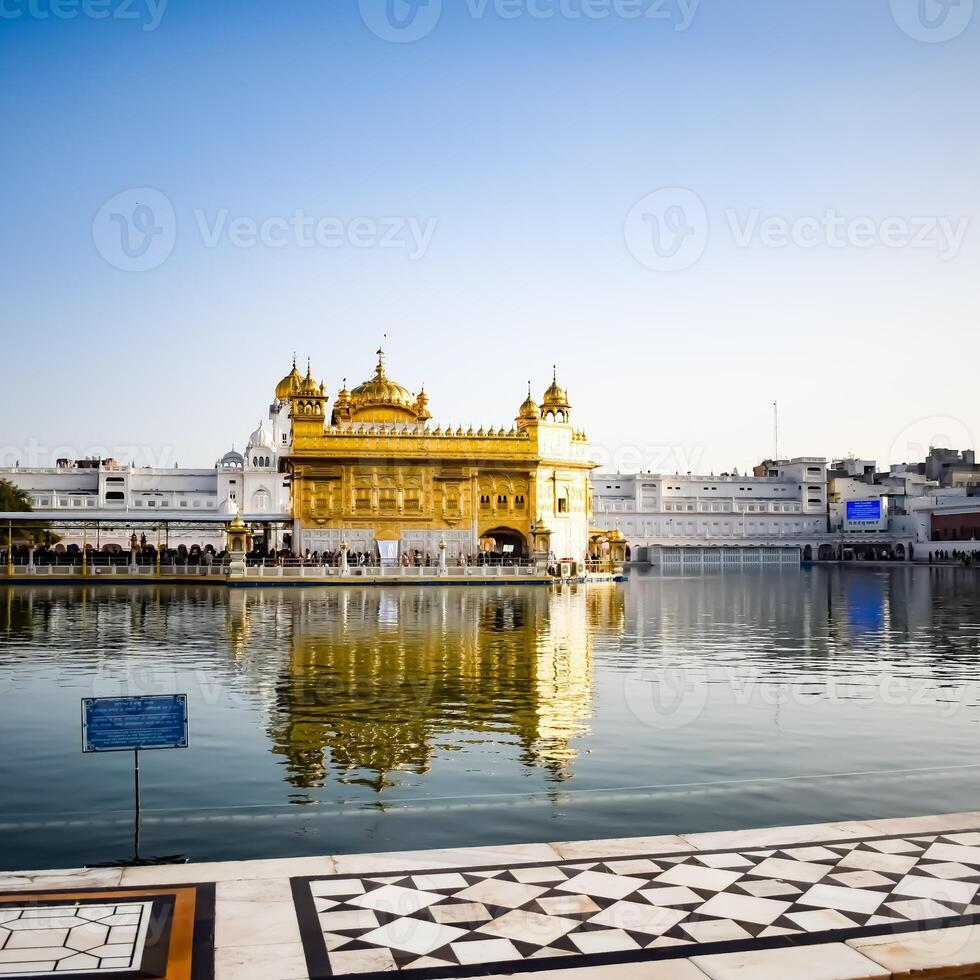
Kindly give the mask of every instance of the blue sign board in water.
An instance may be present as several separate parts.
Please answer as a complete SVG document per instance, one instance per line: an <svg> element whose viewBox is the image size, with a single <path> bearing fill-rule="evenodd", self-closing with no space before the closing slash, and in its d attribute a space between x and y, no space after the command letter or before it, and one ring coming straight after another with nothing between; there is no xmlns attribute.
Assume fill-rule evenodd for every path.
<svg viewBox="0 0 980 980"><path fill-rule="evenodd" d="M882 517L882 506L880 500L861 500L859 501L848 501L846 505L846 515L848 521L880 521Z"/></svg>
<svg viewBox="0 0 980 980"><path fill-rule="evenodd" d="M188 745L187 695L165 695L82 699L82 716L83 752L129 751L147 749L184 748Z"/></svg>

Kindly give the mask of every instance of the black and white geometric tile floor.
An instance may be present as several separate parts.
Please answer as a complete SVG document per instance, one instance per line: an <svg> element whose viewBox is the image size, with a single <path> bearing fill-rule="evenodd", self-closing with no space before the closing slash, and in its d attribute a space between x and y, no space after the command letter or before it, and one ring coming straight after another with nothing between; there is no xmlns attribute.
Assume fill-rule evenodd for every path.
<svg viewBox="0 0 980 980"><path fill-rule="evenodd" d="M832 941L980 921L980 831L962 831L719 851L642 855L505 866L293 879L292 886L311 978L400 972L417 978L458 976L462 967L477 973L615 964Z"/></svg>

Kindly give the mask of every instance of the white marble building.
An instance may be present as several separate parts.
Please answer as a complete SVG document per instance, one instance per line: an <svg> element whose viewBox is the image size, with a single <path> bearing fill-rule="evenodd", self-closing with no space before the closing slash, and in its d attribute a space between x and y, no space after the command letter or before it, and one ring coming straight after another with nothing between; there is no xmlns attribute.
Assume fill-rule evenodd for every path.
<svg viewBox="0 0 980 980"><path fill-rule="evenodd" d="M127 545L130 532L125 526L127 519L140 521L157 520L169 523L169 543L223 545L224 536L220 526L202 531L200 527L181 530L179 524L240 512L249 523L290 520L290 484L278 468L280 447L289 445L289 421L277 403L270 408L270 427L261 422L248 438L244 452L229 450L211 468L153 468L119 465L113 460L66 460L53 467L11 467L0 469L0 476L26 492L39 519L92 519L121 525L100 532L100 542ZM81 543L82 529L59 531L65 543Z"/></svg>
<svg viewBox="0 0 980 980"><path fill-rule="evenodd" d="M662 549L731 546L748 549L814 549L827 535L827 459L806 457L765 463L752 475L683 475L594 473L592 478L594 525L618 528L628 540L632 561L655 561Z"/></svg>

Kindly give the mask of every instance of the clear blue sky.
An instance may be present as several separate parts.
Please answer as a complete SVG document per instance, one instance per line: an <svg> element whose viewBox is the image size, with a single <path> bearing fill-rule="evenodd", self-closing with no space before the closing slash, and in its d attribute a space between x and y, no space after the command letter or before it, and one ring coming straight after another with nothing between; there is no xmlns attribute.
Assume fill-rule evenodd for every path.
<svg viewBox="0 0 980 980"><path fill-rule="evenodd" d="M980 268L980 12L924 2L940 27L915 22L918 0L703 0L692 12L690 0L584 0L602 19L582 15L583 0L443 0L404 17L424 37L400 44L384 39L384 0L222 0L85 7L82 0L52 16L49 0L0 0L0 103L2 107L0 282L5 353L3 453L30 456L30 447L144 449L147 459L209 465L233 441L242 445L297 351L332 390L368 376L384 333L391 375L413 390L425 382L437 420L498 425L514 418L529 376L540 393L556 360L580 425L615 460L664 470L745 468L772 450L772 402L780 400L782 453L877 456L941 435L961 443L979 433L977 285ZM675 226L677 215L633 206L660 188L682 188L704 204L706 237L688 239L704 251L688 268L666 273L642 233ZM138 188L151 188L165 261L145 271L125 271L113 211L151 200ZM275 242L235 245L231 221L289 218L297 213L334 221L364 247L305 244L296 230L274 225ZM423 249L395 228L387 248L358 221L409 217L434 233ZM774 216L792 232L790 243L763 234L758 224ZM843 247L833 247L826 217L847 223ZM624 17L633 4L669 19Z"/></svg>

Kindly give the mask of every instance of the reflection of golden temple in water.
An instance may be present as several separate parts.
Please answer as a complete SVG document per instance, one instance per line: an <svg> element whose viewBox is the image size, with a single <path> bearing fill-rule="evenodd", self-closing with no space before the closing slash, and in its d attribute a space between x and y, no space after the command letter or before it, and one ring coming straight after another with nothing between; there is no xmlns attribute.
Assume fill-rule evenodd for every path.
<svg viewBox="0 0 980 980"><path fill-rule="evenodd" d="M556 591L541 588L341 590L293 605L293 629L288 666L277 684L270 729L274 752L285 757L289 781L302 789L321 785L332 765L345 781L381 790L397 784L396 772L428 772L435 750L483 740L519 745L519 760L528 767L543 767L555 780L569 779L576 754L573 740L588 733L592 693L592 629L620 628L624 620L622 589L569 587Z"/></svg>

